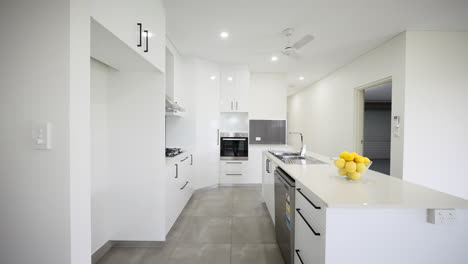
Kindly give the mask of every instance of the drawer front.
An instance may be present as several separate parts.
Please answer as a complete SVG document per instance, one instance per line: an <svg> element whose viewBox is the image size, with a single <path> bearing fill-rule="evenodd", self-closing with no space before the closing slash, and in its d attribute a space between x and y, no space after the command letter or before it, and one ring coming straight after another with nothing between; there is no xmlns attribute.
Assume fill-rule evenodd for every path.
<svg viewBox="0 0 468 264"><path fill-rule="evenodd" d="M247 171L247 167L248 165L247 161L221 161L220 167L221 171L221 172L230 173L242 173Z"/></svg>
<svg viewBox="0 0 468 264"><path fill-rule="evenodd" d="M309 220L306 220L300 216L296 210L295 223L295 247L294 251L295 257L295 264L325 264L325 233L322 229L317 227L316 223Z"/></svg>
<svg viewBox="0 0 468 264"><path fill-rule="evenodd" d="M326 229L326 207L324 203L315 195L311 192L305 188L300 188L303 187L299 184L296 188L296 208L300 208L303 215L308 219L315 222L321 229Z"/></svg>

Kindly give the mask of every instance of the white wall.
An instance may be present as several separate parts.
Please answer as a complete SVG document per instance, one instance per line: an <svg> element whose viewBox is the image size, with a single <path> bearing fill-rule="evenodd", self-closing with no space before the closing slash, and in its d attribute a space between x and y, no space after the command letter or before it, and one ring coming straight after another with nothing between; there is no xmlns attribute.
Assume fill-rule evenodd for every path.
<svg viewBox="0 0 468 264"><path fill-rule="evenodd" d="M468 124L467 118L468 108L468 32L408 32L406 50L406 77L405 106L406 119L405 132L405 156L404 179L432 188L468 199L468 173L466 167Z"/></svg>
<svg viewBox="0 0 468 264"><path fill-rule="evenodd" d="M122 72L112 71L109 76L108 83L108 106L109 148L109 171L112 179L111 184L111 210L115 231L112 235L113 240L134 240L165 241L165 224L164 220L165 204L165 184L164 119L165 103L163 79L161 74L154 72Z"/></svg>
<svg viewBox="0 0 468 264"><path fill-rule="evenodd" d="M45 264L90 263L89 196L89 156L89 120L87 115L89 106L89 45L89 31L86 2L41 0L39 1L0 1L0 35L2 36L0 76L0 119L2 123L0 133L0 231L0 263L16 264L31 263ZM53 149L48 151L34 150L32 146L31 133L32 122L43 120L51 122L53 129Z"/></svg>
<svg viewBox="0 0 468 264"><path fill-rule="evenodd" d="M303 131L305 142L308 146L308 150L329 156L336 156L342 151L351 151L355 150L354 111L354 92L355 88L392 76L392 115L402 115L404 111L405 67L405 34L403 33L388 42L365 54L310 86L289 97L288 98L288 131ZM391 175L401 178L403 169L403 144L404 116L402 120L401 137L393 137L391 147ZM288 142L297 145L299 141L297 136L290 136Z"/></svg>
<svg viewBox="0 0 468 264"><path fill-rule="evenodd" d="M92 252L94 252L111 239L113 221L109 210L109 206L111 202L110 191L110 184L112 179L109 174L109 140L108 119L107 100L108 76L111 68L91 58L91 155L92 183L91 202L92 206L91 210L92 222Z"/></svg>
<svg viewBox="0 0 468 264"><path fill-rule="evenodd" d="M70 40L69 44L70 90L69 98L70 108L69 112L70 144L70 202L71 210L70 214L71 230L71 263L76 264L91 263L91 190L90 145L90 63L89 59L90 53L90 0L70 0Z"/></svg>
<svg viewBox="0 0 468 264"><path fill-rule="evenodd" d="M92 129L92 251L93 253L110 240L151 241L165 241L165 177L166 173L164 153L164 91L162 74L155 72L127 72L117 71L92 59L91 77L92 95L91 115Z"/></svg>
<svg viewBox="0 0 468 264"><path fill-rule="evenodd" d="M249 94L249 119L283 120L286 119L287 105L287 75L282 73L251 73L251 80Z"/></svg>

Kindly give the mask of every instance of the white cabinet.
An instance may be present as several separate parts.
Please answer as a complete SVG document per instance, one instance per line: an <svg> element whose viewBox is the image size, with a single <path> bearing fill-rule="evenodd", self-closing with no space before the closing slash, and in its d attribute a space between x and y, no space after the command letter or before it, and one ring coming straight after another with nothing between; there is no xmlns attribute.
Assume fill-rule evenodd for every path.
<svg viewBox="0 0 468 264"><path fill-rule="evenodd" d="M325 204L314 194L307 189L302 187L300 183L297 183L295 197L295 249L294 253L296 259L295 263L308 263L325 264L325 251L326 223L325 225L326 209Z"/></svg>
<svg viewBox="0 0 468 264"><path fill-rule="evenodd" d="M241 184L250 183L250 178L248 172L249 161L247 160L237 161L239 160L221 160L220 163L220 178L219 180L220 184Z"/></svg>
<svg viewBox="0 0 468 264"><path fill-rule="evenodd" d="M170 160L173 160L167 164L166 187L166 233L169 232L171 228L190 198L194 191L192 181L193 183L193 155L188 153L184 153Z"/></svg>
<svg viewBox="0 0 468 264"><path fill-rule="evenodd" d="M108 0L92 0L92 17L100 24L111 32L127 45L163 72L165 69L165 13L164 8L160 0L140 0L128 1L120 0L116 1ZM140 23L141 25L141 34L140 31ZM148 34L144 33L148 30Z"/></svg>
<svg viewBox="0 0 468 264"><path fill-rule="evenodd" d="M275 201L274 192L274 172L277 166L270 158L263 154L262 188L262 194L268 210L274 224L275 222L275 206L274 199Z"/></svg>
<svg viewBox="0 0 468 264"><path fill-rule="evenodd" d="M240 66L226 66L221 69L220 80L220 112L248 112L248 93L250 86L250 73L248 67Z"/></svg>
<svg viewBox="0 0 468 264"><path fill-rule="evenodd" d="M217 75L220 71L218 65L213 63L197 59L193 59L188 67L187 73L193 74L194 79L188 79L191 83L191 87L194 87L196 91L192 99L196 101L195 107L193 112L196 113L194 122L195 126L195 137L194 139L196 152L194 156L201 162L194 162L196 170L197 179L195 188L198 189L219 184L219 163L220 159L219 122L219 118L220 114L217 102L219 102L219 76ZM215 80L210 79L211 76L216 76Z"/></svg>

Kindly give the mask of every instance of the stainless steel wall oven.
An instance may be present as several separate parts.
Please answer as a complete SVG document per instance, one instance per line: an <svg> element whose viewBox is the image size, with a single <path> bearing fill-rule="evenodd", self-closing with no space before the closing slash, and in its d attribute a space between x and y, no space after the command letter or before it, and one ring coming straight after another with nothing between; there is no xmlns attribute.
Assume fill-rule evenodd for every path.
<svg viewBox="0 0 468 264"><path fill-rule="evenodd" d="M220 154L221 160L248 160L248 146L249 142L248 137L248 133L226 132L221 132L220 135Z"/></svg>

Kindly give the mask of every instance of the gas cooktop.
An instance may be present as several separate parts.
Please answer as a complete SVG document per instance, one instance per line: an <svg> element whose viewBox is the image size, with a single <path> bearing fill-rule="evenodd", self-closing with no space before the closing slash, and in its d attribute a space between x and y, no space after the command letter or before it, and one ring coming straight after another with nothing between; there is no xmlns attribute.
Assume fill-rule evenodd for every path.
<svg viewBox="0 0 468 264"><path fill-rule="evenodd" d="M166 148L166 157L174 157L182 153L183 152L181 148Z"/></svg>

